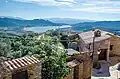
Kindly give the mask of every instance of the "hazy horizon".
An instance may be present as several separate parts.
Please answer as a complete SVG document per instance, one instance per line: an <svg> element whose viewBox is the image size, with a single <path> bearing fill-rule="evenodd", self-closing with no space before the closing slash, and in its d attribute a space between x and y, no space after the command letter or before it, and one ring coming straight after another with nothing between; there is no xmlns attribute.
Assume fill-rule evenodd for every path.
<svg viewBox="0 0 120 79"><path fill-rule="evenodd" d="M64 17L60 18L62 17L52 17L40 18L39 17L28 19L23 17L15 16L0 16L1 17L16 18L25 20L29 20L40 19L54 19L52 18L57 19L70 19L83 20L89 20L93 21L91 20L96 21L120 21L120 19L116 20L98 20L88 19L80 18L76 18Z"/></svg>
<svg viewBox="0 0 120 79"><path fill-rule="evenodd" d="M120 20L120 2L119 0L0 0L0 16L11 16L20 17L26 19L47 18L67 18L84 19L93 20L102 21L106 20L109 21L113 21Z"/></svg>

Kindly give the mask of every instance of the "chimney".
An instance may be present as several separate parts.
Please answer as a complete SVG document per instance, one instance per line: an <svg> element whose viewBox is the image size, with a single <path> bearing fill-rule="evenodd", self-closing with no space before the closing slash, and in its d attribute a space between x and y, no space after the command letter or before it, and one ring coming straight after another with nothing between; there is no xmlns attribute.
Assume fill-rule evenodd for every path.
<svg viewBox="0 0 120 79"><path fill-rule="evenodd" d="M100 30L96 30L94 33L95 38L96 37L100 37L101 35L101 31Z"/></svg>

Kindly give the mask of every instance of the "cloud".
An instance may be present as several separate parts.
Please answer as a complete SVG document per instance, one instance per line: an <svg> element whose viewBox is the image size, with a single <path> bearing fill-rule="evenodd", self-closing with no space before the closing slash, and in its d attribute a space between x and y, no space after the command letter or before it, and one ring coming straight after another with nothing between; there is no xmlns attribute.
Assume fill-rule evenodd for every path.
<svg viewBox="0 0 120 79"><path fill-rule="evenodd" d="M112 5L110 6L115 5L120 5L120 1L116 1L106 0L98 0L100 1L96 0L94 1L88 1L88 3L98 5Z"/></svg>
<svg viewBox="0 0 120 79"><path fill-rule="evenodd" d="M73 0L56 0L54 1L61 2L66 2L71 3L75 3L75 1Z"/></svg>
<svg viewBox="0 0 120 79"><path fill-rule="evenodd" d="M102 13L120 13L120 0L13 0L15 1L29 3L33 3L38 4L44 6L61 6L59 7L67 11L71 11L80 12L78 11L87 12ZM71 6L69 7L62 7L64 6Z"/></svg>
<svg viewBox="0 0 120 79"><path fill-rule="evenodd" d="M63 5L72 6L73 3L75 3L74 0L13 0L15 1L24 2L31 3L35 3L45 6L58 6Z"/></svg>
<svg viewBox="0 0 120 79"><path fill-rule="evenodd" d="M80 8L82 9L78 8L72 9L72 11L75 11L80 12L78 11L84 12L88 12L101 13L120 13L120 8L116 8L104 7L92 7L88 8Z"/></svg>
<svg viewBox="0 0 120 79"><path fill-rule="evenodd" d="M8 0L4 1L7 3L8 3Z"/></svg>
<svg viewBox="0 0 120 79"><path fill-rule="evenodd" d="M115 0L117 1L105 0L87 0L85 1L78 5L82 5L80 6L75 7L67 10L71 11L82 12L86 12L99 13L120 13L120 1Z"/></svg>

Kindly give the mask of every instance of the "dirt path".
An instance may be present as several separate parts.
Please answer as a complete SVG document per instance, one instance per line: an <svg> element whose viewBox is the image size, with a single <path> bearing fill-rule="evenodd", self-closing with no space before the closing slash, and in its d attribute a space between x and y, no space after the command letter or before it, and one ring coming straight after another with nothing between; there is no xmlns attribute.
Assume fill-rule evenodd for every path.
<svg viewBox="0 0 120 79"><path fill-rule="evenodd" d="M117 70L117 68L118 64L114 65L115 66L110 66L110 64L109 63L105 61L101 61L100 63L101 65L101 69L97 70L98 69L93 69L92 75L92 79L119 79L120 77L120 71Z"/></svg>

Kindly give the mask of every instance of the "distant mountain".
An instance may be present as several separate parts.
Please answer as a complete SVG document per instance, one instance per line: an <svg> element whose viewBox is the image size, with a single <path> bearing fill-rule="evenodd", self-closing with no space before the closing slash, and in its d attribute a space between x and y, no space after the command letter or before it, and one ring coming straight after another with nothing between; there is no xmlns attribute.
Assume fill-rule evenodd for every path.
<svg viewBox="0 0 120 79"><path fill-rule="evenodd" d="M16 17L8 16L0 16L0 18L4 18L15 19L24 20L24 19L20 17Z"/></svg>
<svg viewBox="0 0 120 79"><path fill-rule="evenodd" d="M4 17L0 17L0 27L19 27L30 26L28 27L35 26L58 26L63 24L59 24L48 21L49 20L40 19L26 20L22 19L17 17L18 18Z"/></svg>
<svg viewBox="0 0 120 79"><path fill-rule="evenodd" d="M96 22L93 20L82 19L78 19L68 18L45 18L45 19L55 23L59 23L72 24L80 23L87 22Z"/></svg>
<svg viewBox="0 0 120 79"><path fill-rule="evenodd" d="M72 30L74 30L79 31L77 30L81 31L85 31L90 30L94 28L102 29L105 30L110 31L114 32L112 31L116 32L116 31L120 32L120 21L100 21L96 22L91 22L79 23L71 25L72 27L73 25Z"/></svg>

